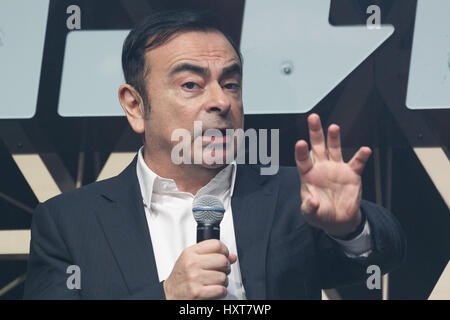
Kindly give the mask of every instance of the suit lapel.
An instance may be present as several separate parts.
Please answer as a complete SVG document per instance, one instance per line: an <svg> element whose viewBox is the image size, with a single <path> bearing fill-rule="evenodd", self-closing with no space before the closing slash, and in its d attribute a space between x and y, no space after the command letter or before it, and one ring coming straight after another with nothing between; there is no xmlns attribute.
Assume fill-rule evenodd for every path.
<svg viewBox="0 0 450 320"><path fill-rule="evenodd" d="M152 245L147 223L140 189L136 172L136 156L132 163L115 179L114 183L110 183L108 188L102 195L106 204L102 209L96 211L97 216L112 250L127 285L130 294L143 287L157 284L159 281Z"/></svg>
<svg viewBox="0 0 450 320"><path fill-rule="evenodd" d="M267 176L261 176L257 167L243 166L238 166L236 176L235 186L232 201L231 200L236 241L238 253L240 269L245 290L248 299L266 299L266 255L270 232L275 209L278 192L278 184L269 185Z"/></svg>

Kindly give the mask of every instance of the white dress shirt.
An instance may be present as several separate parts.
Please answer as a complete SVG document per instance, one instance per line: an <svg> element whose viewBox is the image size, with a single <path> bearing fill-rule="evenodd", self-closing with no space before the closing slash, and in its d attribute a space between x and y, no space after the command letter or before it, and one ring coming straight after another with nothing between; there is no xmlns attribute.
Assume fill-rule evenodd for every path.
<svg viewBox="0 0 450 320"><path fill-rule="evenodd" d="M137 170L137 175L141 191L156 264L158 273L159 281L167 280L178 258L184 249L196 243L196 230L197 224L192 213L192 206L194 195L188 192L180 192L173 179L162 178L153 172L146 164L143 157L143 147L138 151ZM197 195L207 194L216 196L222 200L225 210L224 217L220 225L220 239L227 247L230 253L237 253L231 204L236 174L236 163L234 162L224 168L206 185L198 191ZM371 247L369 226L367 221L364 230L359 236L354 239L346 241L334 239L343 246L345 254L350 257L367 256L370 252ZM237 261L231 265L231 272L228 276L229 283L225 299L246 299L245 292L242 282L238 257Z"/></svg>

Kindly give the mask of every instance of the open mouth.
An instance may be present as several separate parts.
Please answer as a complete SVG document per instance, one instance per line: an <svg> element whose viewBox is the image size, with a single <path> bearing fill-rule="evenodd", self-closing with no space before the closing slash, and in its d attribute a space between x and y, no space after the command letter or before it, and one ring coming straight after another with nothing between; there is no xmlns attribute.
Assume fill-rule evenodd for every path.
<svg viewBox="0 0 450 320"><path fill-rule="evenodd" d="M211 136L213 134L217 134L217 131L221 133L224 137L226 134L226 132L227 128L222 129L218 128L208 128L210 129L203 130L202 135L205 136ZM209 134L205 134L207 133L208 130L209 132Z"/></svg>
<svg viewBox="0 0 450 320"><path fill-rule="evenodd" d="M226 128L222 129L216 128L210 128L212 129L216 129L212 132L207 130L205 130L202 134L203 141L211 143L225 143L230 140L231 136L227 136ZM222 134L217 134L220 132Z"/></svg>

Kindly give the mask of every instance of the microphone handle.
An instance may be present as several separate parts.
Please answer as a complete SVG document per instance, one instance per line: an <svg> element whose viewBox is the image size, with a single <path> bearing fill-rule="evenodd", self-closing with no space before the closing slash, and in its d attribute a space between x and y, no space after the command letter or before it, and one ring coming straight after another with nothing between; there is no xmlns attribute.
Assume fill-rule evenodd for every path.
<svg viewBox="0 0 450 320"><path fill-rule="evenodd" d="M208 224L204 224L198 223L197 226L197 243L198 243L205 240L214 239L220 240L220 229L219 225Z"/></svg>

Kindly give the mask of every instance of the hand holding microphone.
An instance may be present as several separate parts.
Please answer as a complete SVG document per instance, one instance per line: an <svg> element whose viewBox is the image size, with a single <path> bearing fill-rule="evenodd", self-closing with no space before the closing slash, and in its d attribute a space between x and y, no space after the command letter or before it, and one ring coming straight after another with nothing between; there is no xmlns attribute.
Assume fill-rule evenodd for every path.
<svg viewBox="0 0 450 320"><path fill-rule="evenodd" d="M220 236L220 230L219 226L225 211L221 202L217 197L206 195L195 197L193 205L193 213L197 223L197 241L198 243L183 250L168 278L164 282L164 288L166 299L212 299L225 297L227 293L228 280L227 276L231 270L231 264L235 263L237 259L236 254L230 254L227 247L219 240Z"/></svg>

